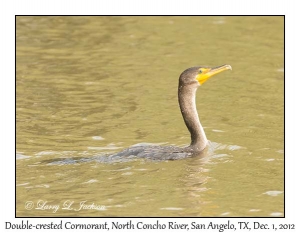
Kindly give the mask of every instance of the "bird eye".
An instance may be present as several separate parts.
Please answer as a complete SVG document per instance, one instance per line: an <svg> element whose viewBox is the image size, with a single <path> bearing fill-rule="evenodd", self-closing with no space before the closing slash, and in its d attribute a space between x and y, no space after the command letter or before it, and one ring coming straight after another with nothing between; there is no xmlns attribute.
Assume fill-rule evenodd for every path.
<svg viewBox="0 0 300 233"><path fill-rule="evenodd" d="M199 74L203 73L202 72L202 70L199 70Z"/></svg>

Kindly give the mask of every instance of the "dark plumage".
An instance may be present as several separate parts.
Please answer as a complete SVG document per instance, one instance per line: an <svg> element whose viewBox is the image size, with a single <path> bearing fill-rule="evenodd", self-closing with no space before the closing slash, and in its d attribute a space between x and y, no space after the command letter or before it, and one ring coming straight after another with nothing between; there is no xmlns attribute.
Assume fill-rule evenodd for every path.
<svg viewBox="0 0 300 233"><path fill-rule="evenodd" d="M116 154L108 156L107 160L116 160L128 157L136 157L157 160L176 160L199 155L205 148L208 142L205 133L198 116L195 100L198 87L204 83L207 79L216 74L225 70L231 69L231 66L227 65L224 65L213 68L205 67L195 67L189 68L182 72L179 78L178 95L179 106L185 123L191 135L191 144L188 146L183 148L171 146L134 146L126 149Z"/></svg>

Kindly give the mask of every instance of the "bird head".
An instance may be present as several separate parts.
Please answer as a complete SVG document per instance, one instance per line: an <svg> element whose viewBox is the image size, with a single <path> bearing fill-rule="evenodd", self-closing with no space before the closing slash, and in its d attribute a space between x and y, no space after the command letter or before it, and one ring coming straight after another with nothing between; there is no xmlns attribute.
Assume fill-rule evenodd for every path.
<svg viewBox="0 0 300 233"><path fill-rule="evenodd" d="M184 85L194 84L195 85L200 86L210 78L215 75L223 71L228 70L232 70L231 66L229 65L220 65L222 66L212 67L192 67L185 70L180 76L180 77L179 81L181 86Z"/></svg>

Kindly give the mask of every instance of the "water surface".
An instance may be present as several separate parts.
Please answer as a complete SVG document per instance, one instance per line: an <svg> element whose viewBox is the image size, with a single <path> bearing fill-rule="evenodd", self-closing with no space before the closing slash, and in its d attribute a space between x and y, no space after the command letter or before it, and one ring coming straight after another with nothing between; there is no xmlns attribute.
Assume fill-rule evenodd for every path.
<svg viewBox="0 0 300 233"><path fill-rule="evenodd" d="M238 216L284 216L284 161L283 114L284 68L283 17L17 17L17 88L16 116L17 124L16 180L17 198L17 216ZM197 65L217 66L222 64L230 64L234 70L222 73L206 82L197 92L197 106L200 118L211 144L206 158L193 158L177 161L152 161L136 159L111 163L102 163L93 158L114 153L135 144L142 143L183 146L188 145L190 137L181 117L177 101L178 76L186 68ZM102 208L77 210L81 202ZM39 206L50 207L57 204L61 208L55 212L51 209L34 209ZM70 210L60 209L71 201L74 208ZM27 202L34 203L33 209L28 210ZM68 163L59 163L59 161L73 161Z"/></svg>

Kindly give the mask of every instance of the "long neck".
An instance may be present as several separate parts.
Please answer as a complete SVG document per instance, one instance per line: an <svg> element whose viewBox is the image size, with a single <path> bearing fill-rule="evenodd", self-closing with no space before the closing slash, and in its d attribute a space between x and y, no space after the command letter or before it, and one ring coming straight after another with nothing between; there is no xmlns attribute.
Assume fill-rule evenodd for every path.
<svg viewBox="0 0 300 233"><path fill-rule="evenodd" d="M206 147L207 143L207 139L203 128L200 122L197 111L196 106L195 98L196 96L196 92L197 88L194 88L190 86L183 86L179 85L178 90L178 99L182 115L186 125L191 135L191 143L190 147L195 150L200 151L204 149Z"/></svg>

